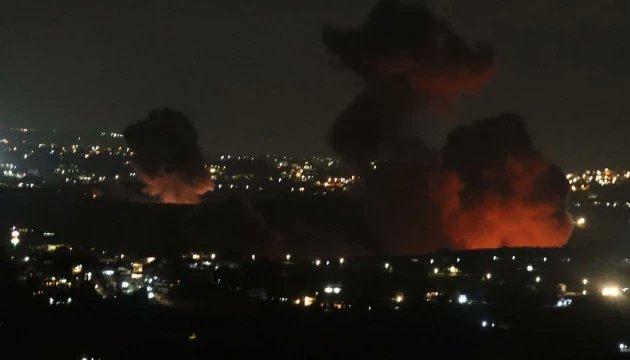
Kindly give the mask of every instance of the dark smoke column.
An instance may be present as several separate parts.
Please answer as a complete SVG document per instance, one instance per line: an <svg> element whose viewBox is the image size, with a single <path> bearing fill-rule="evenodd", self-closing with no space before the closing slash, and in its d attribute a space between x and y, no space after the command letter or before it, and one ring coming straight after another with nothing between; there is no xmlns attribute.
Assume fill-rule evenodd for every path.
<svg viewBox="0 0 630 360"><path fill-rule="evenodd" d="M325 26L322 36L328 51L336 57L342 66L351 69L365 80L366 86L351 105L338 117L330 134L331 145L341 155L352 161L373 160L377 156L396 148L405 137L409 122L418 108L426 106L439 113L445 113L450 104L464 93L475 93L484 86L494 73L494 53L490 46L480 43L470 46L442 20L435 17L429 10L418 4L404 4L396 0L383 0L376 5L363 25L357 29L347 29L335 26Z"/></svg>
<svg viewBox="0 0 630 360"><path fill-rule="evenodd" d="M396 0L383 0L376 5L363 25L356 29L328 26L323 29L323 41L329 51L342 66L358 74L365 82L365 87L337 118L329 135L331 145L335 151L349 161L362 167L370 161L378 161L378 170L362 173L366 183L364 216L367 227L366 235L357 237L368 249L379 253L410 254L432 251L451 246L440 226L440 205L433 202L430 192L430 174L439 164L439 155L425 147L422 141L409 131L417 117L418 110L426 108L441 114L447 113L448 108L461 94L478 92L494 74L494 53L490 46L480 43L469 45L444 22L420 4L405 4Z"/></svg>
<svg viewBox="0 0 630 360"><path fill-rule="evenodd" d="M209 174L204 168L197 132L192 122L181 112L166 108L150 111L147 119L142 120L128 126L124 132L125 139L134 153L133 162L136 167L139 177L145 184L145 191L148 195L159 197L164 203L183 204L195 204L200 202L200 196L213 190L214 186Z"/></svg>

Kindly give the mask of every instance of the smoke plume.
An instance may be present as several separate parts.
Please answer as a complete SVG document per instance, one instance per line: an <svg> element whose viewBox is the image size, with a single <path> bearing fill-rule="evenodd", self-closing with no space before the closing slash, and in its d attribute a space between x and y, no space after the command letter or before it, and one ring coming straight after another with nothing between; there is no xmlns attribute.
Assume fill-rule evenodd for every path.
<svg viewBox="0 0 630 360"><path fill-rule="evenodd" d="M441 226L453 247L471 249L479 248L514 247L557 247L565 244L571 232L571 220L565 209L568 192L568 184L561 170L547 161L532 147L531 140L520 117L508 112L497 117L477 121L470 125L457 128L450 134L442 151L443 161L443 171L436 173L440 179L433 186L433 199L441 208Z"/></svg>
<svg viewBox="0 0 630 360"><path fill-rule="evenodd" d="M376 159L379 168L374 172L365 173L366 191L365 221L371 228L372 238L365 243L371 250L393 253L419 253L444 248L480 248L504 246L558 246L565 243L570 232L570 221L565 211L567 184L560 170L546 161L535 151L521 119L514 115L506 114L455 129L441 152L428 150L419 139L409 134L409 129L419 110L425 108L443 115L461 94L478 92L494 74L493 48L480 42L471 46L422 5L403 4L396 0L383 0L377 4L364 24L357 29L345 29L329 25L323 29L323 41L342 66L355 72L365 80L366 87L336 120L330 133L331 146L347 160L361 165Z"/></svg>
<svg viewBox="0 0 630 360"><path fill-rule="evenodd" d="M478 91L490 78L494 72L492 47L481 43L470 46L443 21L438 19L423 6L403 4L396 0L384 0L377 4L370 14L367 21L358 29L345 29L333 26L326 26L323 31L323 40L327 48L340 62L341 66L351 69L366 81L366 88L340 116L334 126L330 136L332 146L342 155L352 160L364 160L395 144L420 105L428 105L431 109L443 112L460 94Z"/></svg>
<svg viewBox="0 0 630 360"><path fill-rule="evenodd" d="M200 202L200 196L215 188L208 173L204 168L196 130L192 122L182 113L168 108L152 110L149 114L148 118L129 125L124 132L125 139L134 153L133 162L137 170L139 178L145 183L144 191L150 196L159 197L164 203L185 204L194 204Z"/></svg>

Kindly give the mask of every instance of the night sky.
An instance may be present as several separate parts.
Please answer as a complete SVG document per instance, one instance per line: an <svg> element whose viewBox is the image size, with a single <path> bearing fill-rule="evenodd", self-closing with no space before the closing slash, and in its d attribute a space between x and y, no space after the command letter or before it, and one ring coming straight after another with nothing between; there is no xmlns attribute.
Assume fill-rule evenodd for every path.
<svg viewBox="0 0 630 360"><path fill-rule="evenodd" d="M329 1L325 0L157 1L1 1L0 6L0 122L13 126L65 129L122 130L128 123L144 118L151 108L168 106L181 110L196 122L205 153L231 152L260 154L272 152L302 155L331 152L325 137L335 118L363 87L357 76L335 68L321 41L321 27L327 23L359 25L376 0ZM521 114L528 124L536 145L567 170L593 166L630 166L630 147L625 143L630 127L630 2L625 0L433 1L427 4L452 24L454 29L467 40L483 40L496 47L497 74L480 94L466 97L456 105L448 119L425 115L418 123L417 130L431 147L441 146L448 131L456 125L509 110Z"/></svg>

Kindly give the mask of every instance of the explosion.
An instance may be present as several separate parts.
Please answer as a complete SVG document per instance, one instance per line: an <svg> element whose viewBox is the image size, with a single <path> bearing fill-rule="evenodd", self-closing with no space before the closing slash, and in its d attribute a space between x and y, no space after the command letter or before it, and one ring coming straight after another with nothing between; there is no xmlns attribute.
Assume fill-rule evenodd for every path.
<svg viewBox="0 0 630 360"><path fill-rule="evenodd" d="M471 47L442 20L437 18L422 5L407 5L395 0L383 0L373 9L366 22L357 30L326 26L323 31L323 40L329 51L339 60L341 65L359 74L366 81L366 87L336 120L330 134L331 146L344 158L359 165L375 160L380 164L377 173L365 174L367 204L364 212L373 236L366 245L373 250L394 253L418 253L444 248L480 248L504 246L560 246L566 242L571 228L566 210L567 183L560 170L546 161L532 148L530 139L520 118L507 114L455 129L441 152L431 151L424 146L421 140L407 133L419 110L423 107L443 115L460 94L478 92L494 74L493 48L480 42Z"/></svg>
<svg viewBox="0 0 630 360"><path fill-rule="evenodd" d="M556 247L564 245L571 232L571 220L565 209L568 185L562 172L543 158L532 148L530 138L521 119L513 114L507 113L494 118L476 121L471 125L458 128L449 135L447 143L443 149L443 170L435 174L440 179L432 183L432 200L440 205L442 229L453 247L464 249L495 248L504 246L515 247Z"/></svg>
<svg viewBox="0 0 630 360"><path fill-rule="evenodd" d="M151 111L147 118L130 125L125 129L124 134L125 139L134 153L133 161L140 179L145 185L144 192L151 196L159 197L164 203L183 204L195 204L200 202L200 196L214 189L214 185L204 167L200 148L198 144L197 133L193 123L180 112L165 108Z"/></svg>

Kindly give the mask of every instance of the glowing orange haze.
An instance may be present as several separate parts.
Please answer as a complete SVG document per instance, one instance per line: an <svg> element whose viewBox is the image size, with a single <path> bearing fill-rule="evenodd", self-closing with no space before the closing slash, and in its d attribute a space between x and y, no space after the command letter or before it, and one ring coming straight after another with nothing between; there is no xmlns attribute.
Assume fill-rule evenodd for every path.
<svg viewBox="0 0 630 360"><path fill-rule="evenodd" d="M441 207L442 228L455 249L473 249L505 247L558 247L565 244L571 232L572 227L569 215L563 212L561 204L563 200L560 194L551 199L538 199L536 183L547 170L550 165L540 158L527 159L511 157L507 159L503 167L485 169L483 174L484 180L491 184L505 183L507 187L499 191L492 185L484 192L472 195L473 201L462 201L461 194L464 186L457 173L450 171L444 171L433 175L431 184L433 200Z"/></svg>
<svg viewBox="0 0 630 360"><path fill-rule="evenodd" d="M163 203L176 204L196 204L200 202L202 195L214 189L214 183L208 178L201 178L192 183L185 181L176 173L166 173L162 172L154 176L150 176L139 172L139 176L145 185L144 192L151 196L159 197Z"/></svg>

